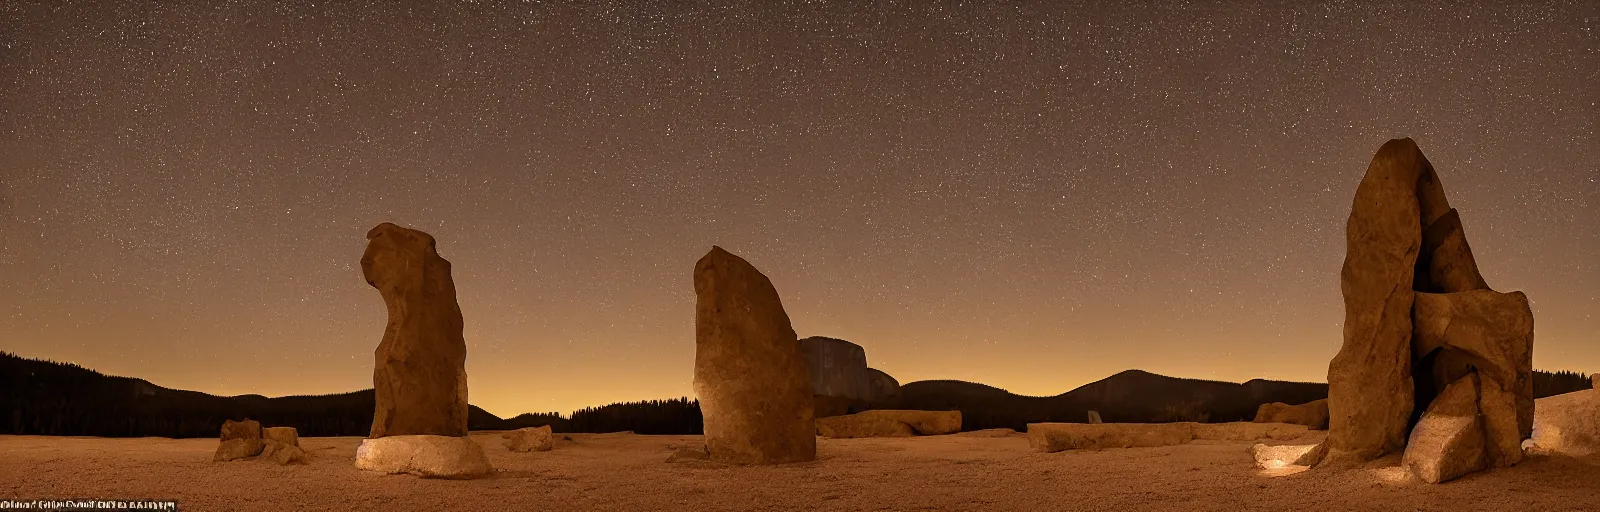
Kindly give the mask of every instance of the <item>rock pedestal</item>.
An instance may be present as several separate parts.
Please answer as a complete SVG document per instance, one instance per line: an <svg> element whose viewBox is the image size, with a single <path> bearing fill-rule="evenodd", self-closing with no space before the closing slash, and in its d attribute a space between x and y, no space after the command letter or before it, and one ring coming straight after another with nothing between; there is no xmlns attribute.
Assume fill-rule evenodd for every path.
<svg viewBox="0 0 1600 512"><path fill-rule="evenodd" d="M375 352L374 381L376 405L370 436L357 451L356 467L378 471L450 478L478 476L491 471L480 446L467 439L468 396L462 314L458 305L449 262L439 256L432 235L385 222L367 232L368 245L360 263L366 281L380 292L388 311L388 321L382 341Z"/></svg>
<svg viewBox="0 0 1600 512"><path fill-rule="evenodd" d="M711 460L744 464L766 464L809 461L815 459L816 439L814 431L813 398L808 366L779 296L769 279L746 261L716 246L696 263L694 282L696 294L696 359L694 385L704 419L705 441Z"/></svg>
<svg viewBox="0 0 1600 512"><path fill-rule="evenodd" d="M358 446L355 466L359 469L390 474L409 474L431 478L462 479L485 475L494 471L485 453L477 443L464 436L410 435L400 435L366 439Z"/></svg>

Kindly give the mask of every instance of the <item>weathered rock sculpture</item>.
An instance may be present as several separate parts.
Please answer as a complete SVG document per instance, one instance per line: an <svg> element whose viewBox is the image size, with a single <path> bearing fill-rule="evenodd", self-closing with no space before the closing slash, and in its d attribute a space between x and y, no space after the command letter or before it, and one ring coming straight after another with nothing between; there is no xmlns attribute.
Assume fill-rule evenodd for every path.
<svg viewBox="0 0 1600 512"><path fill-rule="evenodd" d="M475 476L490 471L481 447L466 437L468 402L463 321L451 275L451 264L437 253L435 238L423 232L382 222L367 233L368 245L360 263L366 281L380 292L388 309L388 321L384 336L375 353L374 380L376 407L370 435L358 450L357 467L375 471L453 478ZM417 452L417 460L454 461L462 463L415 465L407 454L425 449L428 457ZM407 439L416 437L435 437L439 439Z"/></svg>
<svg viewBox="0 0 1600 512"><path fill-rule="evenodd" d="M696 294L696 358L694 384L704 419L704 438L711 460L744 464L767 464L809 461L815 458L816 444L813 413L813 396L808 367L795 334L771 280L746 261L716 246L696 263L694 282Z"/></svg>
<svg viewBox="0 0 1600 512"><path fill-rule="evenodd" d="M901 396L900 385L898 381L887 373L877 369L868 367L867 371L869 384L868 401L878 403L897 403Z"/></svg>
<svg viewBox="0 0 1600 512"><path fill-rule="evenodd" d="M1519 292L1501 293L1491 290L1477 268L1457 210L1451 208L1433 167L1410 139L1391 140L1379 149L1357 191L1347 227L1347 253L1341 276L1346 315L1343 345L1329 366L1329 433L1324 452L1321 465L1366 461L1405 449L1406 466L1426 482L1444 481L1481 468L1507 466L1522 460L1521 442L1532 434L1534 411L1531 376L1533 320L1527 297ZM1482 457L1471 455L1474 439L1482 440Z"/></svg>

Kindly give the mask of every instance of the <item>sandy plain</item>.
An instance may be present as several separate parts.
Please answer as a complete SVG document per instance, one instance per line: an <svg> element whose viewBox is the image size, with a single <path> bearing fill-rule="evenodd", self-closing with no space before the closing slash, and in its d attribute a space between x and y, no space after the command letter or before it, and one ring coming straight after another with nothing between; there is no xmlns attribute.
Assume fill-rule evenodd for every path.
<svg viewBox="0 0 1600 512"><path fill-rule="evenodd" d="M742 467L697 460L667 462L675 447L700 443L699 436L644 436L628 434L570 434L547 453L512 453L504 448L497 432L474 432L471 437L485 448L498 472L487 478L459 481L367 473L352 467L358 437L301 438L312 459L308 465L280 466L269 461L211 462L216 439L106 438L0 436L0 499L79 498L176 500L183 511L289 511L529 510L546 511L817 510L925 511L1209 510L1539 511L1600 510L1600 460L1533 455L1517 467L1474 474L1439 486L1412 481L1393 456L1350 471L1261 470L1253 466L1247 442L1200 441L1178 446L1042 453L1031 451L1024 435L1005 431L979 431L945 436L881 439L820 439L816 462L766 467Z"/></svg>

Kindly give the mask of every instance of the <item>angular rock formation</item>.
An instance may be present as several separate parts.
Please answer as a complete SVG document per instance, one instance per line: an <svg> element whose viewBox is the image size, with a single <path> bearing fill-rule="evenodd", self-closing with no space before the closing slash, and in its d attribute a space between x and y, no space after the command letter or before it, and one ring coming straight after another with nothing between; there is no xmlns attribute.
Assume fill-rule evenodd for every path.
<svg viewBox="0 0 1600 512"><path fill-rule="evenodd" d="M1090 410L1087 414L1087 423L1092 424L1099 424L1103 423L1101 415L1096 411Z"/></svg>
<svg viewBox="0 0 1600 512"><path fill-rule="evenodd" d="M370 437L357 449L357 468L392 473L412 473L430 477L464 478L488 474L492 469L480 446L467 438L468 394L465 368L466 348L463 336L463 321L451 275L451 264L438 255L434 238L426 233L382 222L367 233L368 245L360 263L366 281L380 292L389 313L385 334L375 353L374 380L376 406Z"/></svg>
<svg viewBox="0 0 1600 512"><path fill-rule="evenodd" d="M438 255L434 238L429 234L383 222L367 233L369 243L360 262L365 280L380 292L388 309L388 323L382 340L375 353L374 384L377 403L370 438L378 438L393 435L467 436L467 380L465 371L466 347L463 336L463 318L458 305L449 262Z"/></svg>
<svg viewBox="0 0 1600 512"><path fill-rule="evenodd" d="M247 419L242 421L225 420L221 428L220 443L213 456L213 461L231 461L260 455L264 449L261 424L257 421Z"/></svg>
<svg viewBox="0 0 1600 512"><path fill-rule="evenodd" d="M1534 411L1532 387L1532 360L1533 318L1527 298L1520 291L1506 294L1482 289L1444 294L1418 293L1414 310L1415 335L1413 347L1426 372L1419 371L1419 389L1427 387L1438 389L1440 385L1474 375L1479 383L1477 411L1482 413L1488 441L1488 459L1491 466L1502 467L1514 464L1522 459L1521 442L1531 435Z"/></svg>
<svg viewBox="0 0 1600 512"><path fill-rule="evenodd" d="M1253 421L1257 423L1288 423L1308 426L1312 429L1321 430L1327 429L1329 417L1326 398L1298 405L1290 405L1280 402L1265 404L1260 405Z"/></svg>
<svg viewBox="0 0 1600 512"><path fill-rule="evenodd" d="M1476 374L1468 374L1447 386L1431 404L1413 429L1403 456L1402 466L1427 483L1441 483L1484 468L1487 461L1485 436L1482 419L1478 412L1478 389L1481 384Z"/></svg>
<svg viewBox="0 0 1600 512"><path fill-rule="evenodd" d="M869 367L867 370L869 391L867 401L877 403L896 403L901 399L900 385L898 381L885 372Z"/></svg>
<svg viewBox="0 0 1600 512"><path fill-rule="evenodd" d="M813 394L823 396L843 397L855 400L867 400L871 393L870 380L865 352L861 346L845 340L818 336L798 340L809 370Z"/></svg>
<svg viewBox="0 0 1600 512"><path fill-rule="evenodd" d="M917 435L943 435L959 432L962 425L961 411L874 410L854 414L816 419L818 436L834 438L886 437L907 437Z"/></svg>
<svg viewBox="0 0 1600 512"><path fill-rule="evenodd" d="M696 359L694 382L704 420L704 438L712 460L745 464L765 464L809 461L815 458L816 444L812 388L808 367L791 324L769 279L746 261L716 246L696 263L694 282L696 294Z"/></svg>
<svg viewBox="0 0 1600 512"><path fill-rule="evenodd" d="M1413 405L1414 384L1411 373L1411 314L1416 260L1420 250L1424 211L1417 192L1439 186L1431 165L1410 138L1386 142L1375 156L1357 190L1347 225L1347 251L1340 278L1345 310L1343 345L1329 365L1329 414L1328 461L1365 461L1403 448ZM1444 202L1442 190L1432 203ZM1441 205L1431 204L1429 210L1436 210Z"/></svg>
<svg viewBox="0 0 1600 512"><path fill-rule="evenodd" d="M1486 466L1508 466L1522 459L1521 441L1531 435L1535 411L1532 395L1532 314L1526 297L1519 292L1501 293L1491 290L1478 270L1458 212L1450 206L1434 169L1410 139L1397 139L1380 148L1357 191L1347 227L1347 253L1341 276L1346 315L1343 345L1329 367L1329 429L1324 464L1366 461L1405 447L1406 466L1425 481L1443 481ZM1475 440L1482 440L1481 456L1473 453ZM1415 424L1407 446L1406 431ZM1264 406L1260 413L1276 414Z"/></svg>
<svg viewBox="0 0 1600 512"><path fill-rule="evenodd" d="M502 437L508 450L516 452L550 451L553 447L553 435L549 425L524 428L503 433Z"/></svg>
<svg viewBox="0 0 1600 512"><path fill-rule="evenodd" d="M363 470L394 474L409 474L432 478L463 479L490 474L493 470L485 453L477 443L464 436L417 435L396 435L363 440L357 450L356 467Z"/></svg>

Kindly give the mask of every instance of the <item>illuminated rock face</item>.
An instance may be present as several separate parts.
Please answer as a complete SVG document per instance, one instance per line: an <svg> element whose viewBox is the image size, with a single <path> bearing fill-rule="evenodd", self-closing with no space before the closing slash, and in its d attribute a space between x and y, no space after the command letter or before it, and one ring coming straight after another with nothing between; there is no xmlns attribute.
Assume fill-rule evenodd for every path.
<svg viewBox="0 0 1600 512"><path fill-rule="evenodd" d="M1458 211L1450 207L1433 167L1411 139L1390 140L1377 152L1357 191L1347 226L1347 254L1340 277L1346 312L1342 347L1329 366L1328 435L1323 466L1361 462L1404 449L1410 470L1426 481L1444 481L1481 468L1513 465L1522 459L1521 442L1530 436L1535 415L1531 374L1533 320L1527 297L1520 292L1502 293L1491 290L1477 268ZM1483 439L1482 464L1471 456L1473 439ZM1471 381L1470 401L1460 386ZM1446 402L1445 391L1457 387ZM1477 424L1460 418L1482 418Z"/></svg>
<svg viewBox="0 0 1600 512"><path fill-rule="evenodd" d="M710 459L741 464L771 464L814 460L816 449L812 386L806 360L776 291L768 278L746 261L716 246L696 263L694 278L696 297L696 351L694 385L704 420L704 437Z"/></svg>

